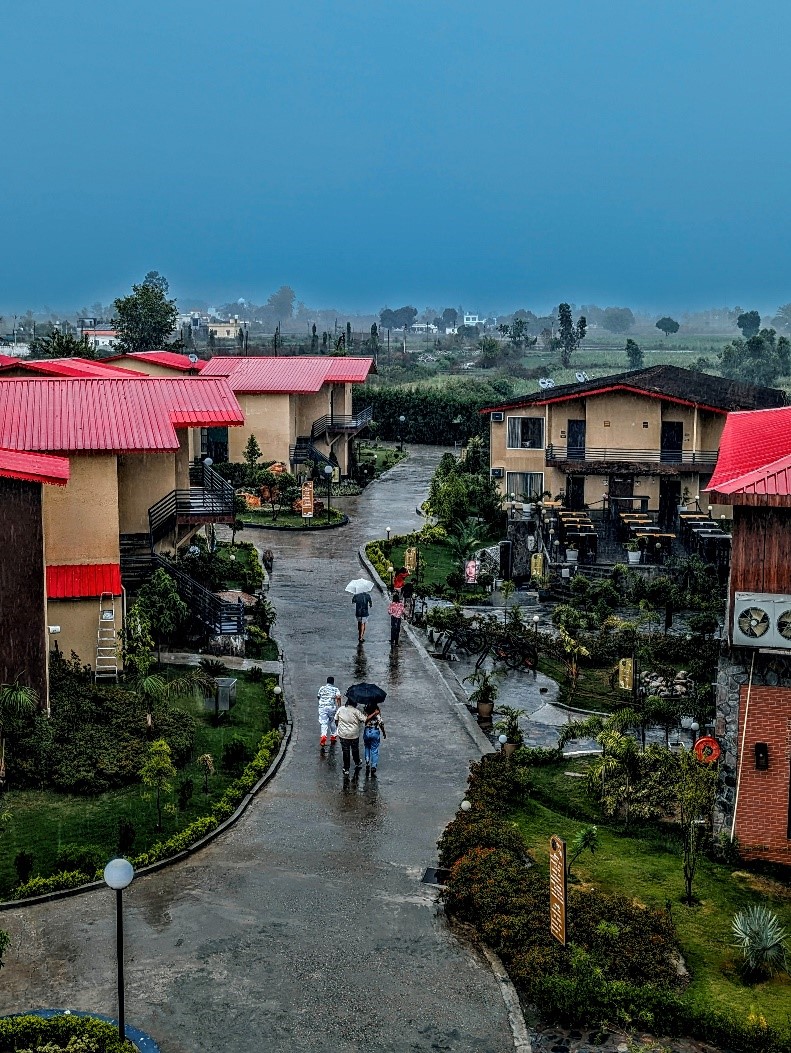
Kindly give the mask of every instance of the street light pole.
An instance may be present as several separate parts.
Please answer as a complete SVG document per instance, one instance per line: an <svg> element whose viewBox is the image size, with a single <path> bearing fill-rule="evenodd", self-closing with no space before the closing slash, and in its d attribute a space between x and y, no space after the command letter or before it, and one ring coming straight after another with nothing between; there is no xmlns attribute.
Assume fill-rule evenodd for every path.
<svg viewBox="0 0 791 1053"><path fill-rule="evenodd" d="M123 889L130 884L134 876L134 870L131 863L123 858L117 858L110 861L104 869L104 879L106 883L116 894L116 945L117 967L118 1024L119 1038L125 1042L124 958L123 910L122 901Z"/></svg>
<svg viewBox="0 0 791 1053"><path fill-rule="evenodd" d="M400 415L399 418L400 430L399 428L400 448L400 452L403 453L403 434L404 426L406 419L404 415Z"/></svg>
<svg viewBox="0 0 791 1053"><path fill-rule="evenodd" d="M331 464L327 464L324 468L324 473L327 480L328 489L327 500L327 523L330 524L330 512L331 490L331 486L333 471Z"/></svg>

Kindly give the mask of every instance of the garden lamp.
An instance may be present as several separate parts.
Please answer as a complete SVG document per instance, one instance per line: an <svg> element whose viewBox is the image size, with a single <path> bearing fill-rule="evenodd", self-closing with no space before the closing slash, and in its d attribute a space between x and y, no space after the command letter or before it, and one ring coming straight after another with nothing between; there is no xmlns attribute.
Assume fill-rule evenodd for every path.
<svg viewBox="0 0 791 1053"><path fill-rule="evenodd" d="M386 538L388 542L390 541L391 529L390 525L385 528L386 529L386 533L387 537Z"/></svg>
<svg viewBox="0 0 791 1053"><path fill-rule="evenodd" d="M534 629L536 636L538 632L538 628L540 620L540 616L537 614L532 617Z"/></svg>
<svg viewBox="0 0 791 1053"><path fill-rule="evenodd" d="M403 415L399 415L399 424L400 452L403 452L403 435L404 425L407 418Z"/></svg>
<svg viewBox="0 0 791 1053"><path fill-rule="evenodd" d="M122 899L122 891L132 882L134 875L134 869L129 861L124 858L117 858L110 861L104 869L103 875L106 883L116 894L116 940L117 962L118 1016L118 1028L120 1041L125 1042L124 969L123 924Z"/></svg>
<svg viewBox="0 0 791 1053"><path fill-rule="evenodd" d="M327 523L330 524L330 511L331 489L331 485L333 473L333 468L331 464L326 464L323 470L327 483L328 488L327 501Z"/></svg>
<svg viewBox="0 0 791 1053"><path fill-rule="evenodd" d="M470 800L464 799L461 803L461 810L465 812L469 812L472 807Z"/></svg>

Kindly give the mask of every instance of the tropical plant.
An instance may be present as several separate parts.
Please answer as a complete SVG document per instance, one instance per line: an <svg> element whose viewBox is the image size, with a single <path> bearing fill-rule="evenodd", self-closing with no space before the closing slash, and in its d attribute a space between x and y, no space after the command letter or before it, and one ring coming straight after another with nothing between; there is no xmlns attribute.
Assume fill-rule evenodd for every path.
<svg viewBox="0 0 791 1053"><path fill-rule="evenodd" d="M565 666L568 685L568 696L569 700L573 699L578 684L580 673L580 663L582 659L590 657L590 650L578 640L573 637L561 626L559 630L559 640L562 658Z"/></svg>
<svg viewBox="0 0 791 1053"><path fill-rule="evenodd" d="M505 735L508 743L522 745L524 740L523 735L519 726L519 718L524 715L523 711L513 706L505 705L498 707L497 712L501 715L502 719L495 724L494 731Z"/></svg>
<svg viewBox="0 0 791 1053"><path fill-rule="evenodd" d="M0 787L5 785L6 777L6 742L9 725L19 718L33 712L39 703L39 693L33 688L21 682L21 672L12 682L0 685Z"/></svg>
<svg viewBox="0 0 791 1053"><path fill-rule="evenodd" d="M600 844L597 825L590 825L578 831L571 843L569 852L567 856L567 863L566 868L567 876L571 877L571 871L572 865L585 851L589 851L593 855L598 851Z"/></svg>
<svg viewBox="0 0 791 1053"><path fill-rule="evenodd" d="M479 524L465 520L453 524L448 534L447 543L450 550L456 560L466 560L482 547L485 537L485 529Z"/></svg>
<svg viewBox="0 0 791 1053"><path fill-rule="evenodd" d="M469 682L475 686L470 695L470 702L477 706L481 704L495 704L499 693L497 682L501 675L498 671L491 671L479 669L464 678L464 682Z"/></svg>
<svg viewBox="0 0 791 1053"><path fill-rule="evenodd" d="M156 640L158 655L160 662L162 642L178 629L188 617L188 607L179 595L174 580L161 566L153 574L142 586L138 595L137 605L148 621L152 633Z"/></svg>
<svg viewBox="0 0 791 1053"><path fill-rule="evenodd" d="M693 751L684 750L674 756L677 767L676 776L673 782L682 840L683 871L687 905L692 907L693 899L692 892L694 879L702 845L702 836L707 826L713 808L717 781L717 772L714 766L700 762Z"/></svg>
<svg viewBox="0 0 791 1053"><path fill-rule="evenodd" d="M755 904L737 913L732 920L732 928L735 945L743 954L742 971L748 978L759 978L767 975L772 976L782 971L789 972L788 948L786 944L787 933L775 913L765 906Z"/></svg>

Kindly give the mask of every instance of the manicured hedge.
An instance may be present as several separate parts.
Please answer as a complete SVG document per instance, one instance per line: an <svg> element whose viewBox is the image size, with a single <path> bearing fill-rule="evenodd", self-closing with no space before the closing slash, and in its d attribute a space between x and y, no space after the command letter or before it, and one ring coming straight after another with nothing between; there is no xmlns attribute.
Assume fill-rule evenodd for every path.
<svg viewBox="0 0 791 1053"><path fill-rule="evenodd" d="M40 1049L53 1050L68 1049L72 1053L132 1053L138 1049L131 1041L120 1041L117 1027L106 1021L70 1014L46 1018L33 1015L24 1015L0 1018L0 1053L21 1053Z"/></svg>

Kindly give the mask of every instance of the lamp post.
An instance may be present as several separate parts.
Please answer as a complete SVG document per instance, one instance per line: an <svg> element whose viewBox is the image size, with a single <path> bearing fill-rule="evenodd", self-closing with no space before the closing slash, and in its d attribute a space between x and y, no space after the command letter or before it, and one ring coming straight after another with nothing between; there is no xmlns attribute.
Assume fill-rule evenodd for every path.
<svg viewBox="0 0 791 1053"><path fill-rule="evenodd" d="M540 620L540 616L537 614L532 617L535 637L537 638L538 632L538 628Z"/></svg>
<svg viewBox="0 0 791 1053"><path fill-rule="evenodd" d="M386 529L386 539L388 543L390 541L391 533L391 528L392 527L388 526L384 529Z"/></svg>
<svg viewBox="0 0 791 1053"><path fill-rule="evenodd" d="M111 860L106 866L103 873L106 884L116 892L116 940L117 962L118 1018L118 1028L121 1041L125 1041L124 969L123 924L122 899L122 891L132 882L134 875L134 870L131 863L124 858L118 858Z"/></svg>
<svg viewBox="0 0 791 1053"><path fill-rule="evenodd" d="M515 501L515 493L509 493L510 509L510 519L513 520L515 519L515 512L516 508Z"/></svg>
<svg viewBox="0 0 791 1053"><path fill-rule="evenodd" d="M400 426L399 430L400 450L403 454L403 437L404 425L407 418L403 415L399 415L399 424Z"/></svg>
<svg viewBox="0 0 791 1053"><path fill-rule="evenodd" d="M392 592L394 577L394 565L388 565L389 584L390 588Z"/></svg>
<svg viewBox="0 0 791 1053"><path fill-rule="evenodd" d="M273 691L274 699L274 709L279 723L284 723L285 715L284 711L281 710L282 702L282 689L279 685L274 687ZM281 715L284 720L281 720Z"/></svg>
<svg viewBox="0 0 791 1053"><path fill-rule="evenodd" d="M471 802L465 798L461 803L461 810L465 812L469 812L471 810L472 806Z"/></svg>
<svg viewBox="0 0 791 1053"><path fill-rule="evenodd" d="M505 755L504 747L508 740L506 734L502 734L498 737L498 741L501 747L501 753L504 757Z"/></svg>
<svg viewBox="0 0 791 1053"><path fill-rule="evenodd" d="M331 486L333 471L331 464L326 464L323 470L327 483L328 488L327 501L327 523L330 524L330 510L331 490Z"/></svg>

